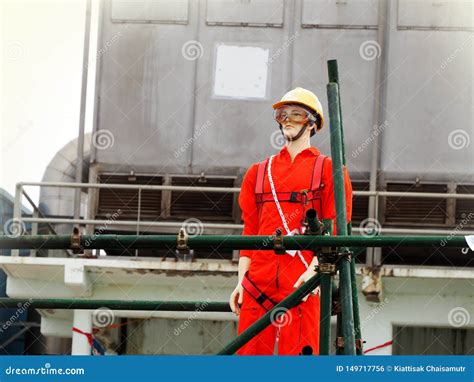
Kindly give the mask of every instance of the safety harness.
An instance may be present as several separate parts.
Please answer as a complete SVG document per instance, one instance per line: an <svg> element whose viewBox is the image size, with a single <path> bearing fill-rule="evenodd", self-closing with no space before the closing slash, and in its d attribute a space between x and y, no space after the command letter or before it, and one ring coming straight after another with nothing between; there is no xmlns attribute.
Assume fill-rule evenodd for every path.
<svg viewBox="0 0 474 382"><path fill-rule="evenodd" d="M326 158L325 155L319 154L314 162L310 189L306 189L299 191L293 191L289 192L285 191L276 192L271 174L272 156L263 161L258 164L255 192L256 201L259 219L264 202L275 202L287 234L292 234L290 231L280 206L279 202L290 202L301 203L304 211L307 204L311 202L314 209L314 202L318 199L321 203L321 191L324 186L321 182L322 178L323 163ZM277 303L260 290L250 278L247 271L242 279L242 286L266 311L271 310ZM266 172L271 186L271 192L264 192L264 182ZM307 269L308 265L300 251L292 251L296 252Z"/></svg>
<svg viewBox="0 0 474 382"><path fill-rule="evenodd" d="M325 155L319 154L314 163L310 189L305 189L298 191L276 191L276 196L279 202L290 202L301 203L303 207L303 212L307 203L311 202L314 209L316 209L314 204L317 199L321 204L321 191L324 186L325 185L321 183L322 177L323 164L326 157ZM267 167L271 158L271 157L258 164L257 175L256 179L255 192L256 201L258 213L260 218L263 203L268 202L275 202L273 192L264 192L264 183Z"/></svg>
<svg viewBox="0 0 474 382"><path fill-rule="evenodd" d="M278 303L274 301L256 286L253 281L248 277L248 270L244 275L241 285L264 309L268 311L272 309L272 308Z"/></svg>

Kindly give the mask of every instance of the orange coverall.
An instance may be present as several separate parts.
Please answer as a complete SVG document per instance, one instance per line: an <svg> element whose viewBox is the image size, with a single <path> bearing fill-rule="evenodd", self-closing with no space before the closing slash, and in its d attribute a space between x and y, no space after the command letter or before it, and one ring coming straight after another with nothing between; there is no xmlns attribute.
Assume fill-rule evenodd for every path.
<svg viewBox="0 0 474 382"><path fill-rule="evenodd" d="M248 274L257 287L273 300L279 302L295 290L293 286L300 276L306 271L306 267L297 255L293 257L288 254L278 255L272 250L241 250L239 255L251 258ZM278 355L299 355L305 346L311 346L314 355L319 354L320 295L312 295L305 301L288 311L281 320L278 349ZM244 224L243 235L273 235L277 228L283 228L282 233L286 234L278 211L274 201L261 204L260 219L256 203L255 188L258 162L249 168L244 177L239 198ZM273 159L272 168L272 176L276 192L298 191L310 188L314 163L320 152L316 147L310 147L300 152L292 161L286 145ZM331 158L327 157L322 166L322 178L321 203L315 200L314 207L318 214L318 219L334 219L334 235L336 230L334 193ZM273 355L278 327L272 324L262 331L239 350L238 355ZM266 313L265 309L251 297L244 288L243 298L238 327L238 335ZM300 202L281 201L280 204L290 230L300 227L301 220L305 218L305 211L313 206L310 201L304 209ZM347 222L351 221L352 209L352 187L345 165L344 172L347 218ZM313 260L313 251L301 251L308 265ZM267 174L265 172L264 185L264 192L271 192L270 185Z"/></svg>

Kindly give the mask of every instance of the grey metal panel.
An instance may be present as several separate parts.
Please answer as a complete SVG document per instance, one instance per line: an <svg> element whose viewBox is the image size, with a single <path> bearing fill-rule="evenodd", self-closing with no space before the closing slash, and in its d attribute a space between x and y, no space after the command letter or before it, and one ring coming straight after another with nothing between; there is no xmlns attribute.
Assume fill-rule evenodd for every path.
<svg viewBox="0 0 474 382"><path fill-rule="evenodd" d="M431 29L448 28L455 28L459 29L468 28L472 29L474 26L474 3L470 0L438 0L434 1L420 0L398 0L399 5L398 10L398 26L402 28L427 28Z"/></svg>
<svg viewBox="0 0 474 382"><path fill-rule="evenodd" d="M370 135L373 121L375 76L376 60L364 60L359 53L360 46L366 41L375 40L377 31L373 30L359 30L343 31L328 29L304 29L299 32L300 36L295 40L294 55L295 66L293 80L293 87L300 86L310 89L318 96L322 104L326 122L325 127L311 139L313 145L317 147L326 155L330 155L329 116L326 85L328 81L327 66L327 60L338 58L342 112L344 128L345 147L347 164L352 174L357 174L358 179L368 179L366 175L370 169L372 144L364 144Z"/></svg>
<svg viewBox="0 0 474 382"><path fill-rule="evenodd" d="M388 172L387 178L394 174L404 174L411 179L415 176L435 178L436 175L445 174L464 181L473 180L474 152L473 96L472 92L473 54L472 33L457 31L399 31L392 29L390 33L390 49L389 53L387 113L388 126L383 135L382 171Z"/></svg>
<svg viewBox="0 0 474 382"><path fill-rule="evenodd" d="M302 21L303 27L318 26L351 27L355 28L360 27L371 27L376 28L378 23L378 0L342 0L338 1L332 0L303 0L303 4Z"/></svg>
<svg viewBox="0 0 474 382"><path fill-rule="evenodd" d="M154 24L150 25L138 24L118 24L110 22L110 1L103 4L105 13L102 38L99 46L108 48L100 55L101 75L99 90L100 101L98 131L94 134L112 136L113 144L97 150L97 162L121 164L122 172L124 167L151 166L150 170L158 172L173 167L181 171L189 162L189 143L193 104L193 83L195 62L183 53L194 37L196 18L188 26ZM197 10L193 3L192 9Z"/></svg>
<svg viewBox="0 0 474 382"><path fill-rule="evenodd" d="M198 173L238 175L251 164L279 151L281 144L271 105L291 88L302 86L314 91L320 98L327 118L328 114L326 92L328 59L338 58L348 166L354 177L362 180L369 171L373 139L372 130L374 108L375 72L379 55L368 57L362 49L369 43L377 50L376 31L371 29L341 30L301 27L303 1L284 2L283 28L211 26L205 24L207 2L189 1L189 25L137 24L112 23L110 17L110 1L104 3L103 34L99 50L101 68L98 131L111 130L115 143L106 149L97 149L97 160L101 166L124 172L129 168L150 172ZM474 165L472 103L472 86L468 79L472 77L473 58L472 34L462 31L401 31L396 28L398 14L397 2L391 2L389 44L389 56L387 87L386 122L381 132L381 169L387 179L413 180L417 175L431 180L450 179L472 183ZM222 43L243 46L270 46L270 59L268 66L268 88L265 98L252 100L215 97L213 93L216 45ZM324 154L330 154L328 117L326 127L311 140ZM452 133L462 129L460 138L470 142L464 148L454 149L448 143L460 141ZM347 18L349 24L358 24L360 14ZM331 17L323 19L328 24L335 21Z"/></svg>
<svg viewBox="0 0 474 382"><path fill-rule="evenodd" d="M193 149L193 168L195 172L220 168L228 168L229 174L238 169L246 169L251 163L262 160L270 154L275 152L271 138L272 133L276 131L277 125L273 118L273 110L271 106L286 90L287 77L290 69L284 54L278 59L278 65L269 65L268 74L268 96L264 99L249 100L243 99L225 99L213 97L213 86L214 78L213 65L216 53L215 46L220 43L235 44L242 46L251 46L258 45L271 47L270 58L283 45L288 33L287 28L237 28L225 26L214 26L205 28L200 31L200 41L205 48L203 56L199 60L197 79L196 112L196 126L208 126L196 137ZM246 76L246 72L241 72L240 76Z"/></svg>
<svg viewBox="0 0 474 382"><path fill-rule="evenodd" d="M111 17L112 21L143 22L173 22L186 23L188 20L188 0L136 0L132 1L128 0L113 0L112 4Z"/></svg>
<svg viewBox="0 0 474 382"><path fill-rule="evenodd" d="M240 25L244 24L266 26L281 27L283 23L284 5L283 0L207 0L206 21L208 25L222 24L227 25Z"/></svg>

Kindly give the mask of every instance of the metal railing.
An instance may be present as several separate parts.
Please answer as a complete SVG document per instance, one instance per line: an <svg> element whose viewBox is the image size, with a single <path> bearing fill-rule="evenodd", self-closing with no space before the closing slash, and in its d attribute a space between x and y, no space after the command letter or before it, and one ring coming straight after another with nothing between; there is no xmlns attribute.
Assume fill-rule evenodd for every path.
<svg viewBox="0 0 474 382"><path fill-rule="evenodd" d="M217 187L200 187L153 185L134 185L87 183L49 182L19 182L16 186L14 213L13 219L19 224L26 223L32 223L33 235L38 229L38 224L46 224L51 232L55 232L53 224L116 226L136 226L139 232L140 227L181 228L183 222L175 221L154 221L140 220L140 202L137 208L137 220L90 219L56 218L44 216L25 190L24 186L54 187L61 188L116 189L138 190L140 199L141 190L162 190L171 191L196 192L239 193L241 188ZM474 200L474 195L468 194L444 193L426 193L383 191L353 191L353 196L364 196L376 198L376 216L378 216L379 197L395 197L438 198L453 199ZM409 228L395 228L381 227L377 230L383 234L441 234L474 234L474 230L461 230L453 232L454 230ZM202 222L202 229L216 229L239 230L243 229L243 224ZM23 217L21 213L22 196L23 194L34 209L33 217ZM353 227L352 232L359 234L365 231L358 227Z"/></svg>

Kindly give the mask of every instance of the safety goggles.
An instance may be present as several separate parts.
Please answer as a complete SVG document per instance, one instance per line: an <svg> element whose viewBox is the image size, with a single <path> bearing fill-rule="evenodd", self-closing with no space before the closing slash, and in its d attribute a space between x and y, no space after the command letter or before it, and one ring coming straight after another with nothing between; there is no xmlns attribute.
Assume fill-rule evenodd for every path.
<svg viewBox="0 0 474 382"><path fill-rule="evenodd" d="M308 119L313 120L311 114L307 111L303 109L299 109L293 108L290 109L282 107L275 110L274 117L276 121L280 124L284 123L287 118L290 123L301 123L307 121Z"/></svg>

